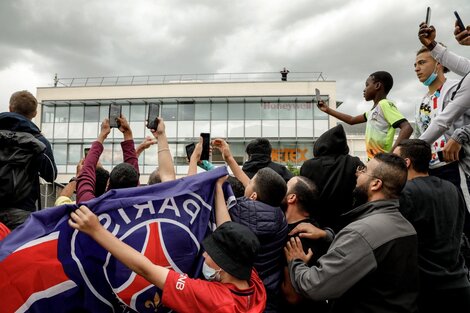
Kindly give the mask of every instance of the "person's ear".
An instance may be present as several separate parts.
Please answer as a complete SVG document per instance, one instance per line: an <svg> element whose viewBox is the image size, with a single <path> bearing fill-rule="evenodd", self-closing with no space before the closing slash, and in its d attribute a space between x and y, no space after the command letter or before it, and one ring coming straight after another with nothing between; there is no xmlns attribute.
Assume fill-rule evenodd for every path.
<svg viewBox="0 0 470 313"><path fill-rule="evenodd" d="M287 203L290 204L295 203L297 199L297 198L296 194L291 194L287 195Z"/></svg>
<svg viewBox="0 0 470 313"><path fill-rule="evenodd" d="M404 159L406 163L407 168L408 170L411 166L411 162L409 158L404 158Z"/></svg>
<svg viewBox="0 0 470 313"><path fill-rule="evenodd" d="M375 86L374 86L376 90L379 90L381 88L382 84L381 82L375 82Z"/></svg>
<svg viewBox="0 0 470 313"><path fill-rule="evenodd" d="M369 184L369 187L371 191L378 191L383 187L383 183L381 179L377 178L373 178Z"/></svg>
<svg viewBox="0 0 470 313"><path fill-rule="evenodd" d="M257 200L257 194L258 193L254 192L247 198L254 200Z"/></svg>
<svg viewBox="0 0 470 313"><path fill-rule="evenodd" d="M32 120L34 117L36 117L37 113L37 110L35 110L31 117Z"/></svg>

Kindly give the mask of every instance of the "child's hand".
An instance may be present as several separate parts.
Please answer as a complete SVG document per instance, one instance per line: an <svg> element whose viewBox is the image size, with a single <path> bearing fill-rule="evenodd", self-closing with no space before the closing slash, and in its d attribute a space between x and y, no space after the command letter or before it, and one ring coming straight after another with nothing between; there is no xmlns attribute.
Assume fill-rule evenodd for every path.
<svg viewBox="0 0 470 313"><path fill-rule="evenodd" d="M216 185L218 186L222 186L224 182L228 179L228 175L226 175L221 177L216 181Z"/></svg>
<svg viewBox="0 0 470 313"><path fill-rule="evenodd" d="M70 218L68 222L71 227L75 229L79 230L89 235L98 230L102 227L99 221L97 216L86 206L82 205L78 209L71 213Z"/></svg>
<svg viewBox="0 0 470 313"><path fill-rule="evenodd" d="M328 107L324 101L322 100L321 100L317 103L317 107L322 111L326 113L328 109Z"/></svg>
<svg viewBox="0 0 470 313"><path fill-rule="evenodd" d="M467 26L466 29L461 30L459 26L458 28L457 21L455 27L454 32L455 38L459 44L464 45L470 45L470 26Z"/></svg>

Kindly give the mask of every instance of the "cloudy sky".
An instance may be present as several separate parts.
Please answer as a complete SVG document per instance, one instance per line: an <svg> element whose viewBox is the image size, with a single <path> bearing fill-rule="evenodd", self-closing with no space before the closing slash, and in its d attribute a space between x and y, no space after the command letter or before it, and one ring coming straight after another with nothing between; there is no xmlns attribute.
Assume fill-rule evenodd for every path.
<svg viewBox="0 0 470 313"><path fill-rule="evenodd" d="M200 0L196 1L168 0L129 1L115 0L88 1L82 0L16 0L0 2L0 21L2 28L0 35L0 111L7 110L9 97L13 91L26 89L36 94L36 87L52 85L55 72L60 78L78 77L178 74L182 73L277 72L285 66L292 72L307 72L322 71L327 79L337 81L337 99L345 102L340 110L352 114L359 114L372 106L361 98L365 80L370 73L379 70L389 71L394 76L395 84L389 96L409 119L413 117L413 107L427 89L417 80L413 70L415 54L420 45L417 36L418 24L425 19L426 6L432 7L431 23L437 28L437 39L459 54L470 57L470 47L460 47L453 38L454 10L458 10L465 24L470 24L470 0L464 0L290 0Z"/></svg>

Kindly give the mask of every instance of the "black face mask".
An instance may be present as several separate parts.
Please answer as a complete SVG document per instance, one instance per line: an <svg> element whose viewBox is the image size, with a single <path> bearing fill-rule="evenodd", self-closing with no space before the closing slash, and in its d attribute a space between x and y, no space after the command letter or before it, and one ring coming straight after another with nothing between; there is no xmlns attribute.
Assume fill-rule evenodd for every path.
<svg viewBox="0 0 470 313"><path fill-rule="evenodd" d="M368 202L368 197L367 188L364 186L357 186L353 191L352 195L353 197L353 208L355 208L359 206Z"/></svg>

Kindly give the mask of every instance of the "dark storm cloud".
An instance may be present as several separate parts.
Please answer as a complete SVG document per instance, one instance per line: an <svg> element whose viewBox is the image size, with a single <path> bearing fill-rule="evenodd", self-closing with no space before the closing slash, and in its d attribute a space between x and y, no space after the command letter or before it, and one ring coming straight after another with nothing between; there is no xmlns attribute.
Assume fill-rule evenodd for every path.
<svg viewBox="0 0 470 313"><path fill-rule="evenodd" d="M0 72L17 63L29 64L32 71L42 77L52 77L55 72L61 77L136 75L152 75L182 73L193 73L278 71L285 66L292 71L322 71L327 79L337 81L337 99L345 102L341 109L350 114L360 113L371 106L361 98L364 82L368 75L377 70L387 70L393 74L395 81L390 97L407 107L400 109L412 119L413 105L426 90L416 79L413 69L415 53L419 46L417 35L418 23L424 19L426 5L433 7L432 22L438 28L438 39L446 43L452 51L468 56L468 47L459 47L453 39L453 9L459 10L465 23L470 23L470 2L465 0L411 2L403 0L370 1L366 0L294 1L216 1L210 0L188 1L98 1L20 0L0 2L0 18L3 30L0 34Z"/></svg>

